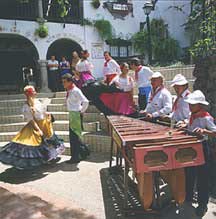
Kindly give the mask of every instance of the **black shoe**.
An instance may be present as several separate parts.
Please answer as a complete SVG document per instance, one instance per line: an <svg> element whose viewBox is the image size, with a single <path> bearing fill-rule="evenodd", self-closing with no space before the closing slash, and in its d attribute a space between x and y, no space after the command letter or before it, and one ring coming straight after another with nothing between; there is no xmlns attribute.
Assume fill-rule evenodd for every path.
<svg viewBox="0 0 216 219"><path fill-rule="evenodd" d="M201 205L197 207L195 211L197 216L202 218L207 212L208 210L207 205Z"/></svg>
<svg viewBox="0 0 216 219"><path fill-rule="evenodd" d="M71 159L65 162L68 164L76 164L80 163L80 160L77 160Z"/></svg>

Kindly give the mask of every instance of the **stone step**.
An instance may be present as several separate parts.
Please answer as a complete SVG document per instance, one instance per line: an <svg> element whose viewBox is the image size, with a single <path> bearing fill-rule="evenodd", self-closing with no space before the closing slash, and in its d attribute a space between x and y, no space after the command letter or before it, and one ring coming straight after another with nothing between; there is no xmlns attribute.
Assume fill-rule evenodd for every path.
<svg viewBox="0 0 216 219"><path fill-rule="evenodd" d="M53 112L66 112L68 111L66 105L64 104L49 104L48 107L48 111ZM89 105L88 109L87 109L86 113L100 113L98 109L93 105Z"/></svg>
<svg viewBox="0 0 216 219"><path fill-rule="evenodd" d="M107 133L102 132L88 133L87 132L83 134L83 142L89 145L92 152L109 152L110 150L111 141L111 137L106 134ZM18 132L2 132L4 133L0 133L0 147L1 147L7 144L17 133ZM58 135L58 137L63 139L65 143L66 147L65 155L69 155L70 154L69 145L69 132L67 131L58 131L54 132Z"/></svg>
<svg viewBox="0 0 216 219"><path fill-rule="evenodd" d="M23 94L15 94L11 95L0 95L0 101L3 100L12 100L25 99L25 95ZM39 98L54 98L56 94L54 93L38 93L37 96Z"/></svg>
<svg viewBox="0 0 216 219"><path fill-rule="evenodd" d="M0 132L15 132L21 130L26 123L27 122L22 122L20 123L16 123L2 124L0 127ZM100 123L98 121L96 122L86 122L83 124L84 128L84 131L89 132L94 132L99 131L100 127ZM55 131L68 131L69 121L64 120L62 121L55 121L53 125Z"/></svg>

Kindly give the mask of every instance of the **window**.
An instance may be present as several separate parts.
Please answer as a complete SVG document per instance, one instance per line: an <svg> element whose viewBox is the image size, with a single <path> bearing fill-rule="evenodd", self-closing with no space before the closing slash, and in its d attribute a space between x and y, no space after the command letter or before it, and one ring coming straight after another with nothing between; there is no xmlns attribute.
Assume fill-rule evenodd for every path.
<svg viewBox="0 0 216 219"><path fill-rule="evenodd" d="M110 50L111 56L116 57L118 57L118 47L116 46L110 46Z"/></svg>
<svg viewBox="0 0 216 219"><path fill-rule="evenodd" d="M127 46L122 46L120 47L119 48L120 52L119 56L122 57L127 57L128 55L127 50Z"/></svg>

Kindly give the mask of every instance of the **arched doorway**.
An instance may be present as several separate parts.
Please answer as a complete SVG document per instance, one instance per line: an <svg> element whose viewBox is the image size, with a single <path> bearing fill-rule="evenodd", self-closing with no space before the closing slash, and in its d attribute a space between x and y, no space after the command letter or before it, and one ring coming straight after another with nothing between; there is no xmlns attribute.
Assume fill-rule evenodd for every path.
<svg viewBox="0 0 216 219"><path fill-rule="evenodd" d="M38 85L39 81L37 66L37 62L39 57L37 50L31 41L22 36L13 34L0 34L0 63L1 69L0 74L1 78L0 83L0 92L17 92L21 91L25 83L23 76L23 67L31 68L33 73L33 79Z"/></svg>
<svg viewBox="0 0 216 219"><path fill-rule="evenodd" d="M70 39L64 38L60 39L59 39L53 42L48 49L47 56L47 61L53 55L55 55L57 60L60 61L62 56L65 56L67 60L71 62L72 57L72 53L73 51L77 51L80 55L80 50L81 52L82 48L79 44L74 41Z"/></svg>

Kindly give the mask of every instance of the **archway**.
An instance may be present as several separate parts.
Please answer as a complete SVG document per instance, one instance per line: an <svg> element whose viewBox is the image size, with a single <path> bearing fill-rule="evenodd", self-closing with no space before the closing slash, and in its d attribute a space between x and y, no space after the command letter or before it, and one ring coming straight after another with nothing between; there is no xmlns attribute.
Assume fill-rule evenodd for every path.
<svg viewBox="0 0 216 219"><path fill-rule="evenodd" d="M0 64L1 68L0 73L1 78L0 83L0 92L17 92L21 90L25 84L23 76L23 67L31 68L33 71L33 79L38 86L39 80L37 62L39 58L38 52L32 42L26 38L22 36L13 34L0 34Z"/></svg>
<svg viewBox="0 0 216 219"><path fill-rule="evenodd" d="M53 42L48 49L47 56L47 61L53 55L55 55L57 60L60 61L62 56L65 56L67 60L71 62L72 57L72 53L73 51L77 51L80 55L80 51L82 50L82 47L76 42L70 39L64 38L60 39L59 39Z"/></svg>

